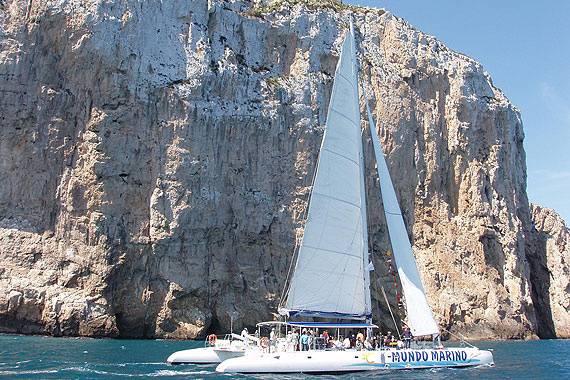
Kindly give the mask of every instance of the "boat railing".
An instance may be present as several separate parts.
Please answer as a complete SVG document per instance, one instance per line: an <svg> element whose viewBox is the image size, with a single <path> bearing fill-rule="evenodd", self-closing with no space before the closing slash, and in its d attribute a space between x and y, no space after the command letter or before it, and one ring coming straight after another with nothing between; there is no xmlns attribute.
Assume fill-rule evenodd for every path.
<svg viewBox="0 0 570 380"><path fill-rule="evenodd" d="M389 351L405 350L404 349L403 345L397 346L388 346L382 345L375 348L368 348L364 347L360 350L354 347L346 348L340 343L327 345L325 339L322 337L315 337L308 351ZM263 347L264 351L273 353L282 352L290 352L299 350L299 343L291 340L289 338L281 336L272 340L267 339L267 346ZM437 347L430 341L413 340L411 343L410 349L417 350L436 349L440 349L443 347Z"/></svg>

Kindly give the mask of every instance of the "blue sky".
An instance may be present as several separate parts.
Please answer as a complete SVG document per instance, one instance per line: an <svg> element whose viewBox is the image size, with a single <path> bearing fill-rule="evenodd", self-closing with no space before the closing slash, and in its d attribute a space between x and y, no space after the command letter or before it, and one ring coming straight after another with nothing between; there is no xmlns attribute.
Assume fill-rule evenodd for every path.
<svg viewBox="0 0 570 380"><path fill-rule="evenodd" d="M491 75L494 82L521 111L524 125L528 181L527 191L531 202L555 209L570 224L570 0L537 1L525 0L479 0L475 1L459 0L344 0L348 3L385 8L395 15L403 18L419 29L442 40L447 46L470 56L480 62Z"/></svg>

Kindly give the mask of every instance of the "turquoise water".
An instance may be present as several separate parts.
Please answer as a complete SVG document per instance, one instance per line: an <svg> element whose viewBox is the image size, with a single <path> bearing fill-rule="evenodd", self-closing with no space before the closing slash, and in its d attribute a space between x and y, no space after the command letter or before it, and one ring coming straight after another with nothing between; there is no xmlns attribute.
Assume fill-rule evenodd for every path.
<svg viewBox="0 0 570 380"><path fill-rule="evenodd" d="M54 338L48 337L11 335L0 335L0 378L21 379L119 379L131 377L150 377L174 379L200 378L205 379L241 378L245 379L253 377L218 374L214 372L215 366L200 366L194 365L172 366L163 363L169 354L178 350L203 346L203 342L129 340ZM570 340L552 340L550 341L537 341L479 342L478 347L486 349L493 349L496 365L492 368L447 369L359 373L340 376L267 375L254 377L260 379L298 379L307 377L317 379L367 379L371 377L390 379L493 379L540 379L545 378L570 379Z"/></svg>

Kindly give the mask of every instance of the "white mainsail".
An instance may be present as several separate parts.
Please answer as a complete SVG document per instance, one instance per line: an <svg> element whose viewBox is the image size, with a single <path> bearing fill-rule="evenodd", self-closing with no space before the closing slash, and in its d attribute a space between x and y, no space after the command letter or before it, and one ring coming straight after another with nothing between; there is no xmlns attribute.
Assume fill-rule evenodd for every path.
<svg viewBox="0 0 570 380"><path fill-rule="evenodd" d="M414 336L439 334L439 329L433 317L431 309L427 301L410 242L389 172L371 113L367 104L367 111L376 160L384 211L388 227L389 235L406 303L408 324Z"/></svg>
<svg viewBox="0 0 570 380"><path fill-rule="evenodd" d="M284 306L280 311L287 314L355 319L363 319L371 316L368 276L368 246L366 238L366 210L364 196L364 184L362 168L362 147L355 47L352 24L350 30L345 38L336 70L325 130L319 156L317 169L311 195L304 233Z"/></svg>

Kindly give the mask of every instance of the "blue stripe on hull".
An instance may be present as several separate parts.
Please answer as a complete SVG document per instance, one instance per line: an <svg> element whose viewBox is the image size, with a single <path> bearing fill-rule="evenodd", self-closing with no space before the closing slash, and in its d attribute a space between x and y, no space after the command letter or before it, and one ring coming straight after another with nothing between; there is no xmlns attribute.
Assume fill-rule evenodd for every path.
<svg viewBox="0 0 570 380"><path fill-rule="evenodd" d="M381 368L390 369L400 369L423 368L452 367L478 366L482 363L478 360L469 360L471 361L459 362L438 361L422 362L406 362L384 363L386 364L378 363L355 363L350 366L365 366Z"/></svg>

